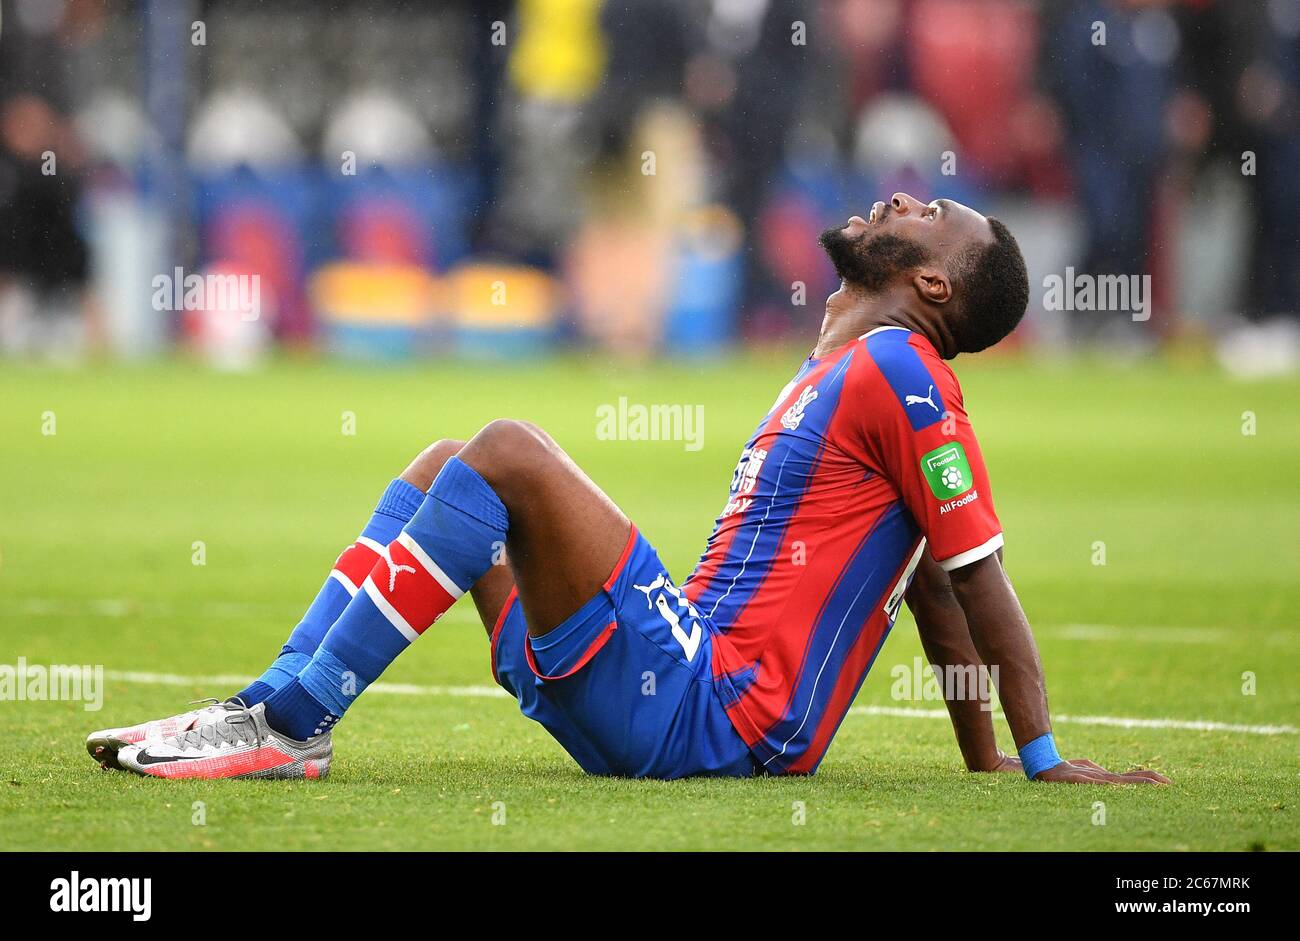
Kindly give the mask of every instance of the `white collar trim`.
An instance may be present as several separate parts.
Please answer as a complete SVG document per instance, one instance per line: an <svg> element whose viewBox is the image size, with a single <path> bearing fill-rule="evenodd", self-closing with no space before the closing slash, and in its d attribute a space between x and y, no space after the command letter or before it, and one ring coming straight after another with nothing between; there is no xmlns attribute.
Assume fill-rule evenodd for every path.
<svg viewBox="0 0 1300 941"><path fill-rule="evenodd" d="M867 338L882 331L889 330L902 330L906 332L912 332L906 328L894 325L882 325L867 332L859 337L859 340Z"/></svg>

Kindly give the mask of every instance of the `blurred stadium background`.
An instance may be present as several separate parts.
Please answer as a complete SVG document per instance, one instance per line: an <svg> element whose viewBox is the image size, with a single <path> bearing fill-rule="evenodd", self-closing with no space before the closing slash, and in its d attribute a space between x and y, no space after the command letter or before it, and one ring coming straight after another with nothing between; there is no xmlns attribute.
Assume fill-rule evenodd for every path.
<svg viewBox="0 0 1300 941"><path fill-rule="evenodd" d="M1056 352L1083 343L1141 355L1163 345L1195 349L1238 374L1293 372L1300 283L1300 0L489 0L435 3L334 0L5 0L0 38L0 348L9 355L80 362L101 357L152 357L181 345L224 367L247 367L281 347L379 362L438 354L525 357L572 345L633 356L700 354L811 336L834 276L814 240L818 231L896 190L953 197L1008 220L1028 254L1035 299L1014 344ZM1151 274L1155 296L1152 320L1043 309L1043 277L1072 267L1083 273ZM159 310L154 279L174 271L258 275L261 314L253 321L227 309Z"/></svg>

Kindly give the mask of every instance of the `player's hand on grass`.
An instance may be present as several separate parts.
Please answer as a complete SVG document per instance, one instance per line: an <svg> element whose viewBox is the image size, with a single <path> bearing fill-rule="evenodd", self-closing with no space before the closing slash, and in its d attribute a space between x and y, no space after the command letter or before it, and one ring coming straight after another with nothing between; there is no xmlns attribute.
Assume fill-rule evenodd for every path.
<svg viewBox="0 0 1300 941"><path fill-rule="evenodd" d="M1113 785L1138 784L1169 784L1171 780L1157 772L1146 769L1136 769L1130 772L1120 773L1111 772L1089 759L1072 759L1040 772L1033 780L1054 783L1108 784Z"/></svg>

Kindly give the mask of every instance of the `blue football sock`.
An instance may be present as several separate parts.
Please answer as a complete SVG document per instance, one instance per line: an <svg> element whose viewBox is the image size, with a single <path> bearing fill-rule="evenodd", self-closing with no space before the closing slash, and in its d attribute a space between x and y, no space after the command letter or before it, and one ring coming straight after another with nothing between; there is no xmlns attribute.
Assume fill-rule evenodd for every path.
<svg viewBox="0 0 1300 941"><path fill-rule="evenodd" d="M509 519L504 504L478 473L454 456L443 468L417 512L393 542L326 635L318 650L292 681L266 699L266 719L273 729L301 741L330 727L399 654L489 569L505 542Z"/></svg>
<svg viewBox="0 0 1300 941"><path fill-rule="evenodd" d="M327 579L300 622L291 633L277 658L261 676L234 696L250 706L263 701L274 692L288 684L310 661L328 631L347 605L361 581L374 565L382 549L395 538L423 502L425 495L417 486L399 478L389 484L358 539L341 554Z"/></svg>

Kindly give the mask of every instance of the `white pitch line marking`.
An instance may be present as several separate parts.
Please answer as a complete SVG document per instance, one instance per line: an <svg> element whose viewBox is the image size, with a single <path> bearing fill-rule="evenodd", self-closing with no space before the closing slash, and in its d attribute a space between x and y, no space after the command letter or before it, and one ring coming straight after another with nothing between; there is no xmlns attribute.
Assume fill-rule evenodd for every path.
<svg viewBox="0 0 1300 941"><path fill-rule="evenodd" d="M1048 629L1047 634L1067 639L1078 640L1191 644L1212 644L1228 642L1233 638L1228 631L1216 628L1182 627L1128 627L1098 624L1069 624Z"/></svg>
<svg viewBox="0 0 1300 941"><path fill-rule="evenodd" d="M1125 718L1102 716L1080 716L1061 715L1052 718L1054 722L1127 728L1168 728L1195 731L1220 731L1246 734L1271 735L1297 734L1297 727L1289 725L1250 725L1232 724L1206 720L1186 720Z"/></svg>
<svg viewBox="0 0 1300 941"><path fill-rule="evenodd" d="M1054 723L1149 729L1169 729L1263 735L1297 734L1300 730L1290 725L1244 725L1200 720L1152 719L1119 717L1058 715L1053 717ZM209 675L191 676L167 673L105 670L105 680L153 685L208 687L241 687L251 681L251 677L236 675ZM385 694L482 698L512 698L504 689L492 686L439 686L377 682L367 690ZM857 706L849 710L849 715L937 719L948 719L946 709L875 706Z"/></svg>
<svg viewBox="0 0 1300 941"><path fill-rule="evenodd" d="M1105 726L1123 728L1168 729L1195 731L1210 731L1271 736L1297 734L1300 729L1291 725L1254 725L1234 724L1205 720L1182 720L1163 718L1158 719L1102 716L1077 716L1063 714L1052 716L1052 723ZM858 706L850 709L848 714L857 715L915 718L948 719L948 714L945 709L925 709L902 707L870 706Z"/></svg>

